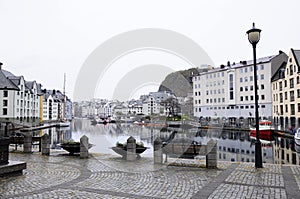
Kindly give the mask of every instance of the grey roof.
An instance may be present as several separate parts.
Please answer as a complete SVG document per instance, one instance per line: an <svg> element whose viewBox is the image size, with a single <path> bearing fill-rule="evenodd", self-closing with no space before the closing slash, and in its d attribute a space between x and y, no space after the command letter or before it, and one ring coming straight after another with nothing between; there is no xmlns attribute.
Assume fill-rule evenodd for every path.
<svg viewBox="0 0 300 199"><path fill-rule="evenodd" d="M19 90L18 86L14 84L11 80L7 78L3 71L4 70L0 70L0 89L15 90Z"/></svg>
<svg viewBox="0 0 300 199"><path fill-rule="evenodd" d="M300 67L299 63L300 65L300 50L296 50L292 49L290 50L292 51L298 67L299 65Z"/></svg>
<svg viewBox="0 0 300 199"><path fill-rule="evenodd" d="M16 76L15 75L8 71L4 70L2 70L2 71L6 77L12 76Z"/></svg>
<svg viewBox="0 0 300 199"><path fill-rule="evenodd" d="M272 65L275 65L279 67L282 64L280 63L274 63L282 61L282 59L287 60L287 55L284 53L280 51L280 53L276 55L267 56L259 58L257 58L257 64L261 64L265 63L272 62ZM225 67L216 68L209 70L206 72L204 72L204 74L215 73L216 72L224 70L228 70L230 68L237 68L246 66L250 66L254 64L253 60L249 60L245 61L233 62L228 65L222 65ZM275 69L276 70L272 70L272 75L276 72L277 68L278 67L274 67ZM199 73L202 74L203 74L203 73Z"/></svg>
<svg viewBox="0 0 300 199"><path fill-rule="evenodd" d="M11 81L17 86L20 84L21 76L8 76L7 78Z"/></svg>

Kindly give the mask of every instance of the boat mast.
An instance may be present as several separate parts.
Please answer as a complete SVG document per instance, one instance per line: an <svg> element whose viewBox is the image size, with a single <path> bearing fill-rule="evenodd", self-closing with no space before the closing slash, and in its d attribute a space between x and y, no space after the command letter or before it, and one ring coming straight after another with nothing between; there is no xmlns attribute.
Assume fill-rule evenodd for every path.
<svg viewBox="0 0 300 199"><path fill-rule="evenodd" d="M64 77L63 90L63 98L64 96L63 103L63 108L62 112L63 110L62 114L63 118L61 119L65 120L66 119L65 116L66 102L65 86L66 80L66 73L64 73Z"/></svg>

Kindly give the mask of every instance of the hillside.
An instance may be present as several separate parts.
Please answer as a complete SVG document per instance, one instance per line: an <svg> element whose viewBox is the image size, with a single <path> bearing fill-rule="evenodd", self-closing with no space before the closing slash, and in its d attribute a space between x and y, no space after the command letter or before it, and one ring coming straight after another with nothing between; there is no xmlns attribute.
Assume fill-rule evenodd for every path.
<svg viewBox="0 0 300 199"><path fill-rule="evenodd" d="M186 97L190 91L191 93L192 91L192 85L191 78L192 74L196 74L199 73L197 68L191 68L191 69L173 72L174 73L169 74L161 84L158 91L170 91L174 93L177 97Z"/></svg>

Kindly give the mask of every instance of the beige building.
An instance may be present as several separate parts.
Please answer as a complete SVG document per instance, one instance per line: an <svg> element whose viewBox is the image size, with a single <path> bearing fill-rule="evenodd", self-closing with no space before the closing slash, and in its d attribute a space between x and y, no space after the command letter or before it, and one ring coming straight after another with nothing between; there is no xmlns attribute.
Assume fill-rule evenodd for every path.
<svg viewBox="0 0 300 199"><path fill-rule="evenodd" d="M300 60L300 50L291 49L289 53L288 59L285 63L281 65L272 78L272 82L273 114L274 121L280 126L285 129L292 127L296 127L296 128L300 127L300 64L299 66Z"/></svg>

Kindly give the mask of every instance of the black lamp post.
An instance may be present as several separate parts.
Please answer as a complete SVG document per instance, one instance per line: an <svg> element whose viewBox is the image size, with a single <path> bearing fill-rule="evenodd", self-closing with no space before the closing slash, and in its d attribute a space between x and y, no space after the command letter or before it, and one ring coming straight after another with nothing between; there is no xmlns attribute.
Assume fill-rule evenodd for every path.
<svg viewBox="0 0 300 199"><path fill-rule="evenodd" d="M255 167L258 168L263 168L262 161L262 149L260 140L259 135L259 119L258 104L257 85L257 75L256 56L256 44L259 42L260 38L260 34L261 30L256 28L255 29L255 25L253 22L253 28L247 31L248 37L249 42L252 44L253 48L253 53L254 73L254 90L255 94L254 98L255 102L255 114L256 128L256 132L255 151Z"/></svg>

